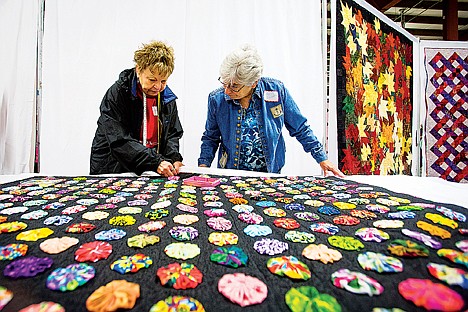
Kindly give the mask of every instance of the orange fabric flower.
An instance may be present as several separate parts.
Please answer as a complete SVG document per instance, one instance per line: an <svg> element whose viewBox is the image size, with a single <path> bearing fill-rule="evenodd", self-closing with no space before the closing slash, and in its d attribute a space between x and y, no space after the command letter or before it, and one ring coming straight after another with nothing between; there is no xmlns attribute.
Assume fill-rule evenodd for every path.
<svg viewBox="0 0 468 312"><path fill-rule="evenodd" d="M121 308L126 309L130 309L134 307L136 300L140 295L140 288L139 284L128 282L125 280L114 280L104 286L101 286L90 295L86 301L86 307L89 311L96 312L100 312L115 311Z"/></svg>

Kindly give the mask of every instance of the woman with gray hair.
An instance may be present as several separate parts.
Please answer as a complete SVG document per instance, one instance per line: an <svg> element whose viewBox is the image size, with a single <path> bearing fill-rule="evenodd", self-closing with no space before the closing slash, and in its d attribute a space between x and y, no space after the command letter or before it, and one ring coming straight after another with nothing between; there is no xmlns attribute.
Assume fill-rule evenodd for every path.
<svg viewBox="0 0 468 312"><path fill-rule="evenodd" d="M210 167L218 148L218 167L222 168L264 172L279 173L285 162L285 144L281 129L285 126L291 136L296 138L300 142L307 153L311 153L312 157L318 162L325 175L330 172L338 177L344 177L343 173L328 159L323 147L316 137L288 91L281 81L271 78L262 77L263 65L261 58L254 47L245 45L227 55L221 65L219 81L223 85L209 94L208 101L208 110L205 130L201 139L202 143L198 165L202 167Z"/></svg>

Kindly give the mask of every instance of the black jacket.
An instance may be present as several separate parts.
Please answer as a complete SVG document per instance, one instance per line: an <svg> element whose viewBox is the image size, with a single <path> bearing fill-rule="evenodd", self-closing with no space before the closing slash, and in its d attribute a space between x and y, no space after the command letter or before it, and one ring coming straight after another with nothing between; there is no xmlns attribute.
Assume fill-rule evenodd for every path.
<svg viewBox="0 0 468 312"><path fill-rule="evenodd" d="M167 86L162 93L161 108L159 115L162 130L159 145L159 154L155 148L148 148L139 142L143 118L143 100L136 96L137 79L134 68L125 70L121 73L118 80L108 90L104 96L100 108L100 116L97 123L98 126L92 144L90 162L90 174L98 174L132 172L139 174L145 171L156 171L161 161L166 160L172 163L183 159L179 151L179 141L183 134L183 130L178 115L175 95Z"/></svg>

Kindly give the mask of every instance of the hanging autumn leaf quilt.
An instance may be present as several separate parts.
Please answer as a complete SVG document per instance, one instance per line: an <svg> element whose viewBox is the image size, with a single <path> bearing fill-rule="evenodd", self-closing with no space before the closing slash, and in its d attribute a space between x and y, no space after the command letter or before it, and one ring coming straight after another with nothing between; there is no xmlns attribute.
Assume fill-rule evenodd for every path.
<svg viewBox="0 0 468 312"><path fill-rule="evenodd" d="M351 0L344 0L337 3L337 54L337 111L339 168L346 174L372 174L379 175L402 174L411 174L412 150L412 114L413 110L412 95L412 83L413 45L412 41Z"/></svg>

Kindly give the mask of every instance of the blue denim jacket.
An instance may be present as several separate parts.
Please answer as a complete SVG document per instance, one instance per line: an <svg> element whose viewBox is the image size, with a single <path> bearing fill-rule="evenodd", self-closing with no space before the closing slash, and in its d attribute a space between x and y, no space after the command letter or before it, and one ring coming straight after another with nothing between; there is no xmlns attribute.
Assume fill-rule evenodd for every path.
<svg viewBox="0 0 468 312"><path fill-rule="evenodd" d="M307 119L302 115L298 107L282 82L275 79L262 77L259 81L253 94L251 102L258 120L259 132L265 154L268 172L279 173L285 162L285 143L281 132L284 125L291 136L296 138L302 145L305 151L311 154L318 163L328 159L323 147L307 123ZM222 87L210 93L208 99L208 110L205 130L202 139L201 149L198 164L210 167L218 147L218 168L238 169L241 134L241 106L237 100L233 100L225 94Z"/></svg>

